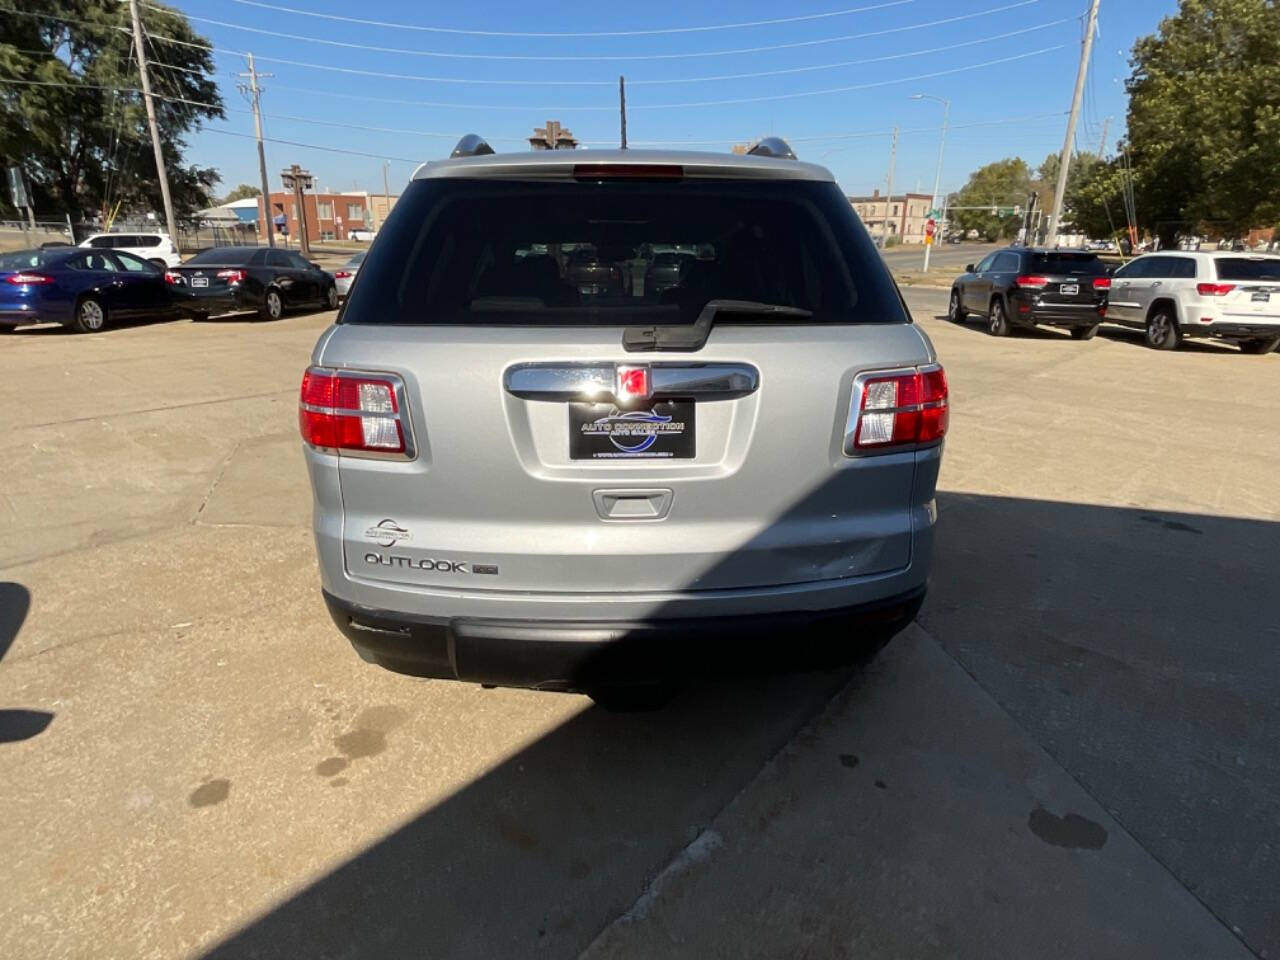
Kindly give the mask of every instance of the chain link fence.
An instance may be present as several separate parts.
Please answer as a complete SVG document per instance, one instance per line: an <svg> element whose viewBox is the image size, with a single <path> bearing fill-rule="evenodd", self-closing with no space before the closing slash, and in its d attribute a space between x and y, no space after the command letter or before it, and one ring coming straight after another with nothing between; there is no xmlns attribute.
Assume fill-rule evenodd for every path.
<svg viewBox="0 0 1280 960"><path fill-rule="evenodd" d="M107 232L124 233L167 233L164 224L148 220L115 221L108 232L99 222L72 222L67 216L60 219L37 217L34 222L24 219L0 219L0 253L46 246L76 244L95 234ZM178 235L175 239L182 254L190 254L212 247L234 245L253 245L259 242L255 223L187 218L178 221Z"/></svg>

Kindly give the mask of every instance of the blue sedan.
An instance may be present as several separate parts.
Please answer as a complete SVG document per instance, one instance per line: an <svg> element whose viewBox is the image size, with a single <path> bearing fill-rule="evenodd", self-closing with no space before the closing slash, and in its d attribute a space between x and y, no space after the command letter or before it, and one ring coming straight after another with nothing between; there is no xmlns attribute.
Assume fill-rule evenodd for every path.
<svg viewBox="0 0 1280 960"><path fill-rule="evenodd" d="M138 257L124 252L72 247L60 247L0 254L0 332L7 332L19 325L52 322L64 324L80 332L97 332L111 322L130 319L171 317L175 315L174 299L164 270Z"/></svg>

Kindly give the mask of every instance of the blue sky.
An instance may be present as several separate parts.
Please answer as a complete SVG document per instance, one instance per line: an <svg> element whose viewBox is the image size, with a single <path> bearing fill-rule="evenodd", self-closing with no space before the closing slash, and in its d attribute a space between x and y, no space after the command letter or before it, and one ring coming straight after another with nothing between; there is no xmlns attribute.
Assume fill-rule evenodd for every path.
<svg viewBox="0 0 1280 960"><path fill-rule="evenodd" d="M224 188L258 181L251 115L233 77L251 51L260 70L271 72L262 100L267 137L370 154L361 156L268 142L266 162L275 189L280 168L296 161L310 168L320 188L382 190L382 159L390 159L391 192L398 192L418 161L445 156L459 133L480 132L499 150L523 150L533 127L556 118L588 147L617 146L617 77L627 75L629 140L716 150L772 132L790 138L801 157L829 165L849 194L884 188L893 125L901 127L894 189L932 189L942 106L909 98L913 92L945 97L953 102L942 185L953 190L980 164L1016 154L1035 164L1062 147L1087 0L808 0L793 4L752 0L707 5L656 0L645 4L505 3L477 0L464 4L434 5L394 0L177 0L213 45L228 118L191 138L188 160L220 169ZM1123 129L1128 50L1176 8L1176 0L1103 0L1078 142L1079 149L1097 149L1104 117L1114 117L1108 140L1113 143ZM379 21L393 26L328 19L306 13ZM574 36L508 36L503 33L579 34ZM155 53L163 59L165 43L155 40Z"/></svg>

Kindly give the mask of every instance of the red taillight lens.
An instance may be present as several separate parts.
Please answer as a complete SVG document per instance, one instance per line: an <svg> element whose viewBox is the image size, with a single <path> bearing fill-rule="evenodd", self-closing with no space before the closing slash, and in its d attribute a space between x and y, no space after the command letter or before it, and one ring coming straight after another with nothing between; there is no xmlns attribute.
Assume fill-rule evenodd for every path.
<svg viewBox="0 0 1280 960"><path fill-rule="evenodd" d="M246 271L237 269L229 269L225 270L221 270L216 273L216 277L220 279L224 279L230 284L234 284L242 282L246 277Z"/></svg>
<svg viewBox="0 0 1280 960"><path fill-rule="evenodd" d="M173 271L166 271L164 277L166 285L180 285L183 283L183 279L181 275Z"/></svg>
<svg viewBox="0 0 1280 960"><path fill-rule="evenodd" d="M1196 288L1199 295L1212 297L1223 296L1235 289L1235 284L1211 283L1198 283Z"/></svg>
<svg viewBox="0 0 1280 960"><path fill-rule="evenodd" d="M1105 277L1095 277L1092 282L1093 289L1098 290L1109 290L1112 282L1111 277L1107 276Z"/></svg>
<svg viewBox="0 0 1280 960"><path fill-rule="evenodd" d="M6 280L9 284L18 285L45 285L54 283L54 279L46 275L34 273L16 273L6 278Z"/></svg>
<svg viewBox="0 0 1280 960"><path fill-rule="evenodd" d="M335 279L343 279L351 277L353 275L351 273L345 270L339 270L334 273Z"/></svg>
<svg viewBox="0 0 1280 960"><path fill-rule="evenodd" d="M1050 282L1047 277L1036 275L1020 275L1015 280L1015 285L1020 288L1041 289L1047 286Z"/></svg>
<svg viewBox="0 0 1280 960"><path fill-rule="evenodd" d="M944 438L949 422L949 392L945 373L941 367L935 366L864 377L856 389L844 446L848 455L917 444L932 443Z"/></svg>
<svg viewBox="0 0 1280 960"><path fill-rule="evenodd" d="M383 374L366 374L312 367L304 373L300 391L299 428L303 439L309 446L353 453L411 456L398 397L399 379Z"/></svg>

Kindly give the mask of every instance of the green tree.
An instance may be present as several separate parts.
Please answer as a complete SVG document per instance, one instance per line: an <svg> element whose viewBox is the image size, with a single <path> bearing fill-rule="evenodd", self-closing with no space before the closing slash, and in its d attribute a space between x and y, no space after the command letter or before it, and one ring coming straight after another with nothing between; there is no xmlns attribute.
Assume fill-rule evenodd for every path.
<svg viewBox="0 0 1280 960"><path fill-rule="evenodd" d="M1127 234L1127 221L1123 199L1124 174L1120 163L1116 161L1106 162L1094 158L1081 166L1078 173L1074 170L1069 176L1068 188L1064 201L1065 215L1073 226L1090 237L1116 239Z"/></svg>
<svg viewBox="0 0 1280 960"><path fill-rule="evenodd" d="M951 195L948 202L951 208L960 208L947 215L958 228L965 231L976 230L987 240L994 241L1016 235L1023 218L1011 212L1014 206L1025 206L1031 185L1031 175L1026 163L1021 158L1007 158L986 165L971 174L967 183L961 190Z"/></svg>
<svg viewBox="0 0 1280 960"><path fill-rule="evenodd" d="M13 0L20 11L0 18L0 163L24 168L38 212L66 212L76 217L112 209L119 202L123 211L160 212L162 203L134 51L128 5L113 0ZM215 170L185 164L186 136L205 121L225 115L215 80L212 54L181 12L149 2L142 9L151 79L165 161L175 207L180 214L208 206L210 190L219 178Z"/></svg>
<svg viewBox="0 0 1280 960"><path fill-rule="evenodd" d="M261 197L261 192L260 188L247 184L240 184L234 188L223 198L222 203L230 203L238 200Z"/></svg>
<svg viewBox="0 0 1280 960"><path fill-rule="evenodd" d="M1134 189L1139 223L1159 236L1163 246L1172 243L1178 233L1197 232L1206 221L1234 235L1280 216L1280 10L1277 0L1182 0L1178 13L1161 21L1157 33L1137 40L1131 61L1127 142L1134 174Z"/></svg>

